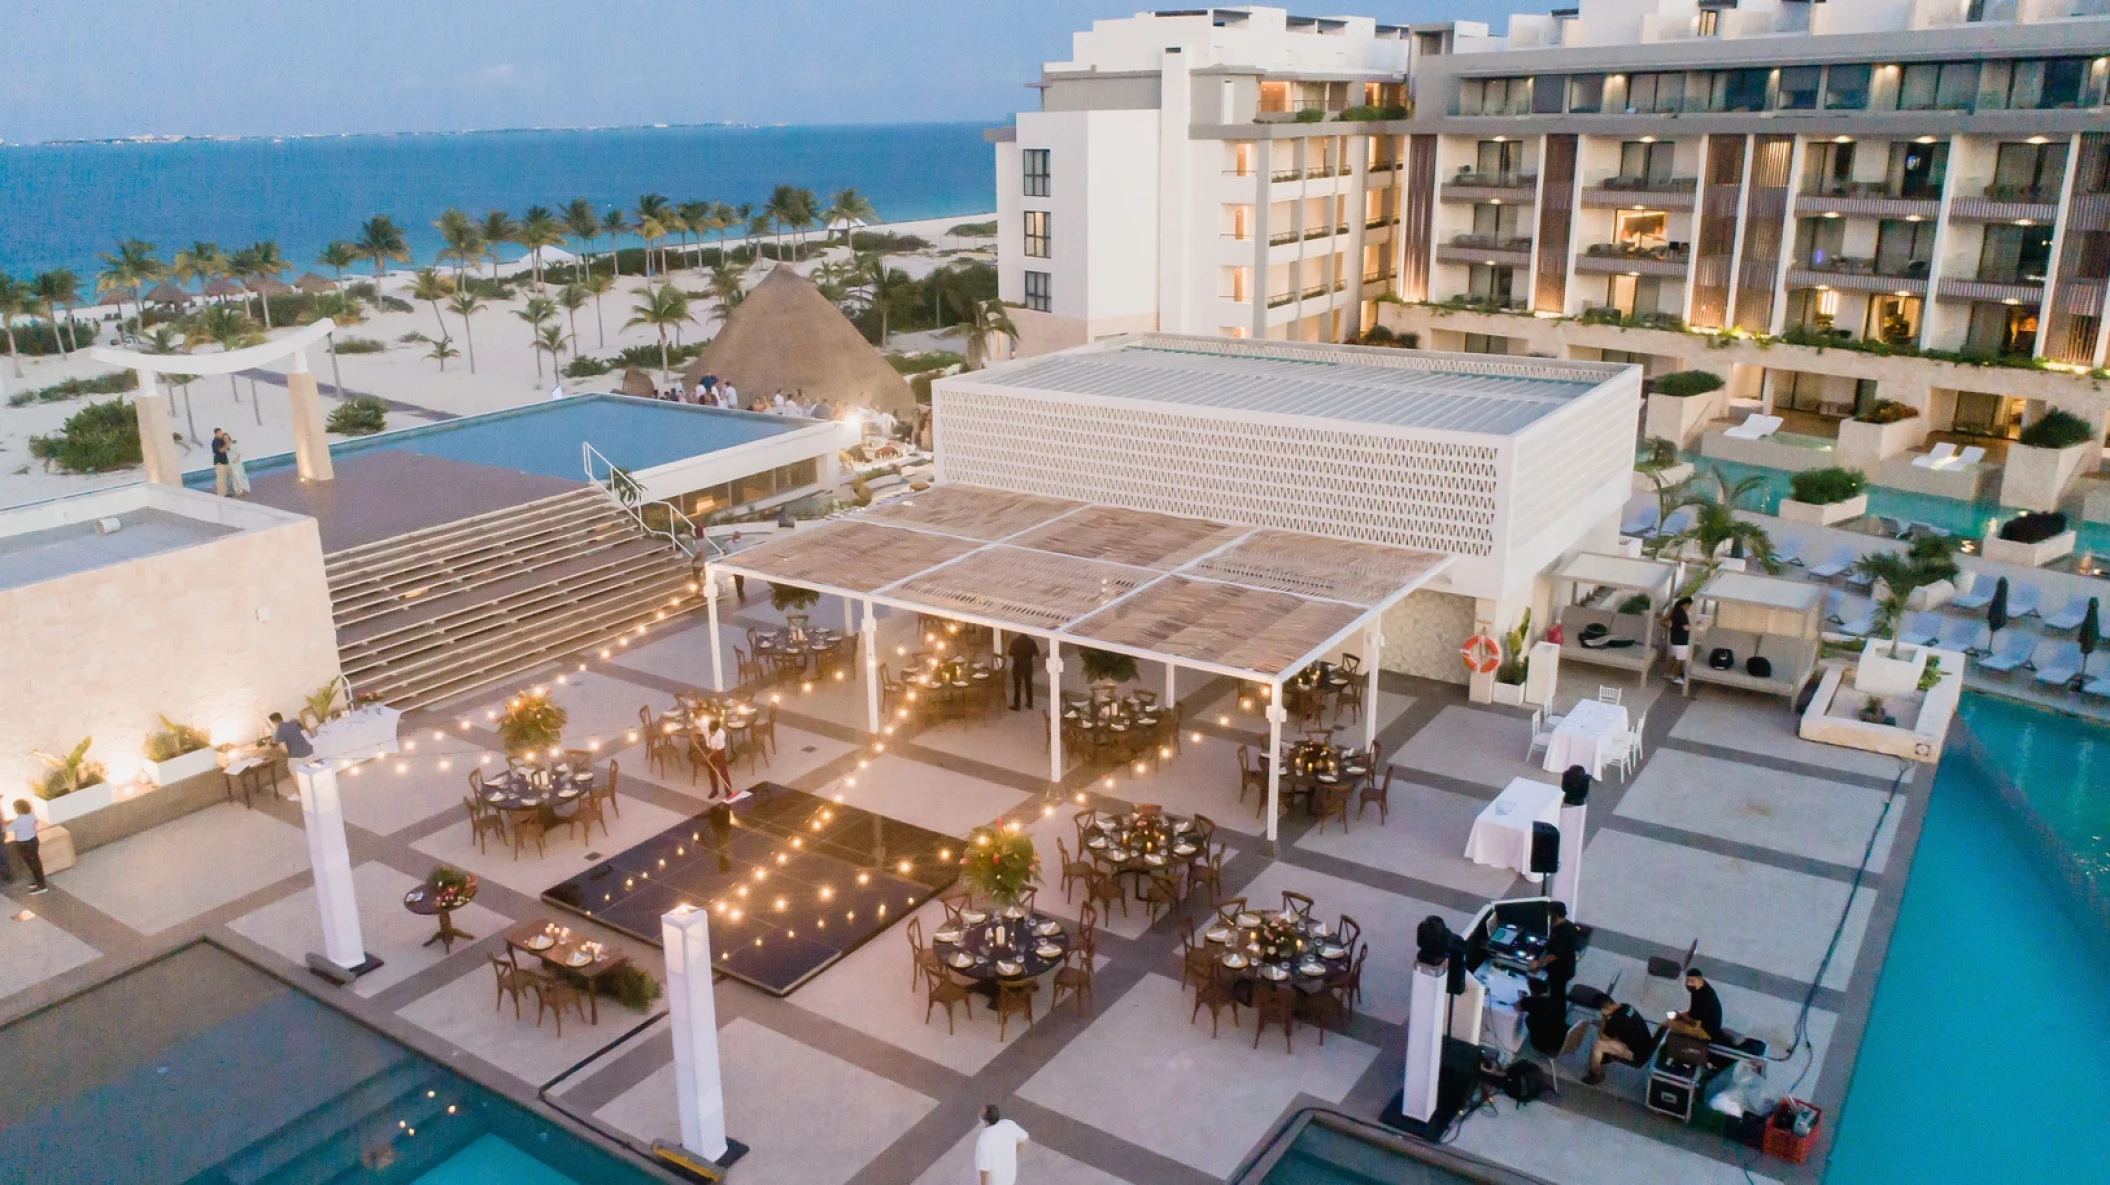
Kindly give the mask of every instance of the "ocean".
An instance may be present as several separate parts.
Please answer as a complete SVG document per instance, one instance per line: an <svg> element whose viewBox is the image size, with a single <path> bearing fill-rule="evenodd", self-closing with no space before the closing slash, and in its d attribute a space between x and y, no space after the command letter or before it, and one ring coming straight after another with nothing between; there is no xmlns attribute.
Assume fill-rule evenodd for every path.
<svg viewBox="0 0 2110 1185"><path fill-rule="evenodd" d="M858 188L885 222L974 214L994 210L993 152L978 123L807 127L702 126L372 135L314 138L0 146L0 270L21 277L62 265L73 269L91 293L99 254L127 236L152 242L163 261L193 241L212 241L230 252L257 240L274 239L294 269L330 274L315 258L332 239L352 239L364 219L387 213L403 228L419 263L431 262L441 243L431 223L451 204L477 217L495 208L517 216L536 203L558 211L576 197L633 211L640 194L659 193L676 203L699 200L760 204L779 183L809 187L824 200L839 187Z"/></svg>

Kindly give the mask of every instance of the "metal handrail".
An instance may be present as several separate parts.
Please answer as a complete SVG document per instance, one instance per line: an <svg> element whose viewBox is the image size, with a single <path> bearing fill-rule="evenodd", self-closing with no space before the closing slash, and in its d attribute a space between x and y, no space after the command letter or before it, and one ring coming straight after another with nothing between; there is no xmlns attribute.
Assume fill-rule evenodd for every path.
<svg viewBox="0 0 2110 1185"><path fill-rule="evenodd" d="M588 442L582 442L582 463L588 480L603 491L627 514L642 533L665 539L689 560L722 558L728 553L714 541L699 533L696 524L669 501L646 499L643 487L626 471L616 466ZM668 526L658 529L646 521L643 509L647 504L663 507L668 516ZM605 474L596 471L597 460Z"/></svg>

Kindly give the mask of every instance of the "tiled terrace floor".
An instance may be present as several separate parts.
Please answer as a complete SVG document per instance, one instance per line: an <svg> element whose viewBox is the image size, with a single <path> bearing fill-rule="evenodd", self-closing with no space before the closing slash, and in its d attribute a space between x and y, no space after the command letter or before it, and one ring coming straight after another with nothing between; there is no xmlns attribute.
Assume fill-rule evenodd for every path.
<svg viewBox="0 0 2110 1185"><path fill-rule="evenodd" d="M1374 1119L1401 1078L1411 928L1431 911L1460 923L1492 896L1524 893L1527 882L1460 857L1473 816L1512 776L1557 779L1523 760L1529 721L1518 712L1468 704L1459 687L1387 677L1379 735L1399 772L1386 825L1372 813L1346 833L1291 816L1270 852L1252 804L1237 802L1233 747L1256 741L1262 724L1228 683L1184 676L1179 689L1197 733L1161 771L1071 769L1058 812L1050 817L1038 712L896 736L882 757L861 747L862 690L854 685L784 691L781 755L756 774L954 835L1004 816L1028 825L1051 869L1078 793L1212 815L1229 847L1225 893L1272 901L1282 888L1312 893L1324 913L1356 916L1371 947L1362 1014L1321 1048L1308 1028L1285 1055L1278 1033L1254 1049L1251 1013L1216 1040L1188 1020L1175 922L1115 915L1102 930L1095 997L1082 1013L1068 1002L998 1041L994 1017L979 1010L951 1036L908 990L908 954L892 929L781 1001L727 980L718 989L730 1131L755 1149L733 1177L743 1185L966 1181L975 1111L995 1100L1031 1132L1025 1181L1178 1185L1224 1179L1284 1115L1315 1104ZM1810 1044L1771 1072L1837 1116L1923 809L1911 781L1887 819L1859 894L1849 888L1897 764L1794 741L1780 706L1707 689L1691 701L1647 687L1647 760L1631 783L1603 782L1592 800L1580 915L1599 929L1579 977L1656 1011L1682 1004L1682 991L1642 996L1644 957L1681 953L1695 937L1734 1026L1790 1049L1806 996ZM487 710L511 688L493 688L405 726L418 748L342 778L368 944L388 966L335 998L345 1008L520 1099L643 1019L609 1004L598 1027L567 1025L563 1037L493 1007L487 956L512 920L549 915L539 890L701 808L685 770L651 771L631 736L638 710L708 678L701 626L681 622L586 674L553 668L544 676L573 715L567 744L593 743L621 767L622 809L611 838L553 838L546 857L475 852L459 810L464 772L485 758ZM320 942L297 808L221 806L88 854L47 896L20 899L36 917L0 927L0 1019L203 933L289 976ZM1644 1110L1639 1072L1615 1068L1603 1087L1583 1087L1570 1063L1562 1095L1518 1112L1508 1100L1463 1124L1459 1147L1558 1182L1744 1180L1815 1181L1817 1170L1768 1161ZM670 1039L663 1020L643 1028L562 1085L563 1107L643 1141L676 1133ZM450 954L420 945L431 929L393 904L439 858L483 873L483 893L456 921L476 937ZM1847 920L1824 983L1810 987L1843 910ZM1593 672L1572 667L1563 701L1596 691ZM658 953L606 934L655 969ZM888 653L906 623L888 621Z"/></svg>

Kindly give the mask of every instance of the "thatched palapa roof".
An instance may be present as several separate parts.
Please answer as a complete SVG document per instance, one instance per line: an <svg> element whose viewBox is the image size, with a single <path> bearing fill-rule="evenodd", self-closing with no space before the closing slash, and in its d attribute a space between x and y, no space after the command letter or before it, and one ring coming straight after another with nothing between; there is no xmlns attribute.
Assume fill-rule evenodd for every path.
<svg viewBox="0 0 2110 1185"><path fill-rule="evenodd" d="M655 385L650 375L636 368L625 368L620 384L619 390L621 394L652 399L657 394Z"/></svg>
<svg viewBox="0 0 2110 1185"><path fill-rule="evenodd" d="M803 391L807 400L822 399L897 411L914 407L914 396L908 384L818 288L787 266L777 266L733 309L720 334L685 371L685 384L692 386L707 372L734 383L744 400Z"/></svg>
<svg viewBox="0 0 2110 1185"><path fill-rule="evenodd" d="M244 295L245 290L225 277L215 277L203 287L204 296L221 297Z"/></svg>
<svg viewBox="0 0 2110 1185"><path fill-rule="evenodd" d="M304 272L294 282L293 286L302 292L312 294L321 294L335 291L335 286L331 281L312 272Z"/></svg>
<svg viewBox="0 0 2110 1185"><path fill-rule="evenodd" d="M170 305L186 305L193 299L189 293L172 283L163 282L158 284L144 294L144 300L150 303Z"/></svg>
<svg viewBox="0 0 2110 1185"><path fill-rule="evenodd" d="M265 276L253 278L246 282L246 287L253 293L268 295L285 295L292 292L293 288L277 278Z"/></svg>

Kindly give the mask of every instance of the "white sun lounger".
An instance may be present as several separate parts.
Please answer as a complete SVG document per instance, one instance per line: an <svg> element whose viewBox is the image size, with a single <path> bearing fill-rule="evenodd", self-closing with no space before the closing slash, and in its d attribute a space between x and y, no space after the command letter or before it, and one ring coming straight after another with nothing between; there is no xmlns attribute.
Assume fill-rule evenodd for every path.
<svg viewBox="0 0 2110 1185"><path fill-rule="evenodd" d="M1646 534L1657 526L1661 517L1660 507L1655 505L1646 505L1633 518L1622 522L1620 530L1623 535L1638 536Z"/></svg>
<svg viewBox="0 0 2110 1185"><path fill-rule="evenodd" d="M2008 601L2008 614L2011 619L2038 613L2041 591L2037 586L2028 584L2011 584Z"/></svg>
<svg viewBox="0 0 2110 1185"><path fill-rule="evenodd" d="M1979 659L1980 669L1997 672L2008 672L2028 663L2038 641L2031 635L2015 631L2002 631L1996 638L1993 653Z"/></svg>
<svg viewBox="0 0 2110 1185"><path fill-rule="evenodd" d="M1725 436L1741 439L1760 439L1770 436L1779 430L1784 423L1783 417L1761 414L1751 414L1741 423L1724 431Z"/></svg>
<svg viewBox="0 0 2110 1185"><path fill-rule="evenodd" d="M2099 650L2086 658L2082 673L2083 679L2082 692L2087 695L2110 697L2110 650Z"/></svg>
<svg viewBox="0 0 2110 1185"><path fill-rule="evenodd" d="M1941 626L1940 614L1928 611L1920 611L1907 614L1897 638L1903 642L1914 645L1933 645L1939 638Z"/></svg>
<svg viewBox="0 0 2110 1185"><path fill-rule="evenodd" d="M1982 610L1990 604L1998 580L1973 572L1966 571L1960 575L1959 580L1966 576L1970 578L1967 586L1951 597L1948 603L1953 608L1970 611Z"/></svg>
<svg viewBox="0 0 2110 1185"><path fill-rule="evenodd" d="M1837 546L1829 559L1817 564L1808 565L1808 571L1813 576L1828 579L1847 571L1854 563L1857 558L1855 550L1849 545L1842 544Z"/></svg>
<svg viewBox="0 0 2110 1185"><path fill-rule="evenodd" d="M1975 467L1983 461L1986 451L1983 447L1973 445L1965 448L1958 454L1953 464L1947 467L1954 469L1967 469Z"/></svg>
<svg viewBox="0 0 2110 1185"><path fill-rule="evenodd" d="M1912 465L1919 468L1940 468L1949 464L1957 458L1957 447L1953 443L1941 442L1927 453L1914 459Z"/></svg>
<svg viewBox="0 0 2110 1185"><path fill-rule="evenodd" d="M1695 513L1691 507L1683 507L1673 511L1669 518L1665 519L1657 533L1661 535L1673 535L1683 532L1694 524Z"/></svg>
<svg viewBox="0 0 2110 1185"><path fill-rule="evenodd" d="M2082 669L2083 657L2076 642L2047 643L2049 654L2044 653L2044 647L2040 647L2040 653L2031 663L2036 669L2035 678L2038 683L2063 686L2072 682Z"/></svg>
<svg viewBox="0 0 2110 1185"><path fill-rule="evenodd" d="M1847 595L1843 590L1829 589L1825 597L1824 616L1825 620L1836 623L1840 622L1844 619L1840 615L1847 602Z"/></svg>
<svg viewBox="0 0 2110 1185"><path fill-rule="evenodd" d="M1846 582L1850 587L1859 588L1871 588L1875 580L1874 576L1861 569L1857 565L1848 569L1845 575Z"/></svg>
<svg viewBox="0 0 2110 1185"><path fill-rule="evenodd" d="M1939 644L1942 648L1972 653L1984 653L1988 648L1990 641L1990 633L1985 622L1958 618L1946 618Z"/></svg>
<svg viewBox="0 0 2110 1185"><path fill-rule="evenodd" d="M1866 637L1875 629L1875 608L1872 602L1861 607L1855 618L1840 624L1838 632L1853 637Z"/></svg>
<svg viewBox="0 0 2110 1185"><path fill-rule="evenodd" d="M2055 614L2043 617L2043 623L2046 628L2062 631L2078 628L2084 619L2090 597L2080 594L2074 594L2065 607Z"/></svg>

